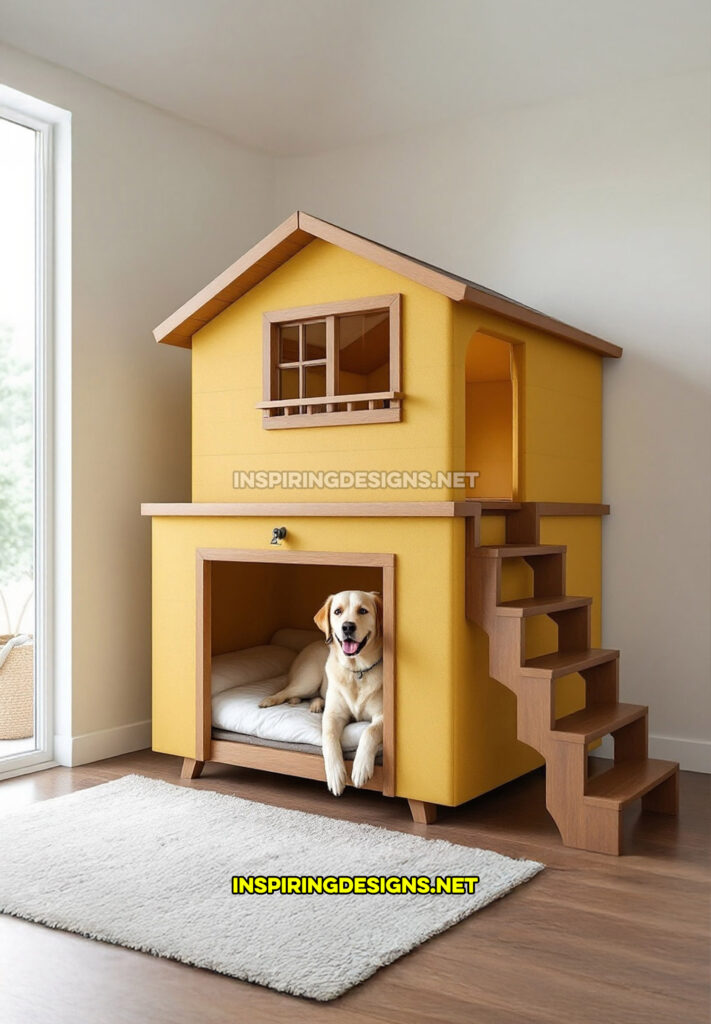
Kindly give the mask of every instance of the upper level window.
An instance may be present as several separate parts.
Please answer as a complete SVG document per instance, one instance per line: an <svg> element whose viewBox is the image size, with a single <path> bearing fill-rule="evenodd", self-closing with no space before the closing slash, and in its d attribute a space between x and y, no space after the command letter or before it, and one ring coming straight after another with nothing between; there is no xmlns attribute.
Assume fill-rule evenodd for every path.
<svg viewBox="0 0 711 1024"><path fill-rule="evenodd" d="M401 419L400 366L400 295L389 295L266 313L264 317L264 400L257 406L264 411L263 427L273 428L397 421Z"/></svg>

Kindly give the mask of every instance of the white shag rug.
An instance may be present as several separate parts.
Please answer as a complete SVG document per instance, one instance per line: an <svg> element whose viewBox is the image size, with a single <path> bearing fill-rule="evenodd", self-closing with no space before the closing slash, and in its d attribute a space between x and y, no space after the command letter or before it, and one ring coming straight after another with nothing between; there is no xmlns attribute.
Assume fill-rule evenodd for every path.
<svg viewBox="0 0 711 1024"><path fill-rule="evenodd" d="M203 790L193 790L134 775L6 814L0 820L0 912L204 968L295 995L330 1001L431 937L507 893L542 870L542 863L513 859L491 852L261 804ZM474 895L232 895L232 875L479 875L480 882Z"/></svg>

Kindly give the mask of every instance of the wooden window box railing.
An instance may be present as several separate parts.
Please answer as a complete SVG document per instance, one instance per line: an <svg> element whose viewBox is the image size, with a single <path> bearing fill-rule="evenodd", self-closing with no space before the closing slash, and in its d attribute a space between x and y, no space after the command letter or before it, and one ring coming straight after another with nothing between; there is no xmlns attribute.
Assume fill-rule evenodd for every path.
<svg viewBox="0 0 711 1024"><path fill-rule="evenodd" d="M329 425L334 422L339 423L379 422L396 421L400 419L400 402L403 396L401 392L389 391L346 395L334 395L296 399L277 400L261 402L256 407L264 412L264 426L282 428L290 425L307 426ZM326 420L330 415L336 418Z"/></svg>

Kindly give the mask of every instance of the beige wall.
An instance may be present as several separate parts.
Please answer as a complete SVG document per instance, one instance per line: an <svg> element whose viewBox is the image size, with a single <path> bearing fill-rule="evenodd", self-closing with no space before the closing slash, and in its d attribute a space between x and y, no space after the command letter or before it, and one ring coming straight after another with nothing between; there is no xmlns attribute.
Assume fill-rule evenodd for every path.
<svg viewBox="0 0 711 1024"><path fill-rule="evenodd" d="M190 494L189 353L153 343L151 329L272 227L271 161L243 150L223 138L102 87L89 80L0 45L0 81L71 111L73 140L73 612L73 688L70 736L60 735L57 749L61 759L80 761L148 745L150 709L150 524L138 515L141 500L185 500Z"/></svg>
<svg viewBox="0 0 711 1024"><path fill-rule="evenodd" d="M649 704L653 754L680 758L687 768L711 770L710 629L709 439L711 400L709 365L709 111L711 88L708 73L698 72L552 104L515 109L429 131L310 157L285 159L278 165L275 221L298 207L470 278L626 347L623 360L605 363L604 496L614 512L604 525L604 643L622 648L622 699Z"/></svg>

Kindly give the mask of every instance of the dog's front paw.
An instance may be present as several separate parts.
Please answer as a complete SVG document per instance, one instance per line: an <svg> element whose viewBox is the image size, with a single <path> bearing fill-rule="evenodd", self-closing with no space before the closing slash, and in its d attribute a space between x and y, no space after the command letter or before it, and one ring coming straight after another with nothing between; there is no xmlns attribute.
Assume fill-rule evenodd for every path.
<svg viewBox="0 0 711 1024"><path fill-rule="evenodd" d="M324 698L318 697L312 700L309 706L310 712L315 713L322 713L324 709L325 703Z"/></svg>
<svg viewBox="0 0 711 1024"><path fill-rule="evenodd" d="M334 795L339 797L343 792L345 788L347 776L345 766L342 760L325 761L325 766L328 790Z"/></svg>
<svg viewBox="0 0 711 1024"><path fill-rule="evenodd" d="M280 703L280 699L273 695L264 698L259 704L259 708L268 708L276 705Z"/></svg>
<svg viewBox="0 0 711 1024"><path fill-rule="evenodd" d="M374 769L374 758L367 755L362 757L359 751L357 752L353 763L351 778L354 787L361 788L372 777Z"/></svg>

